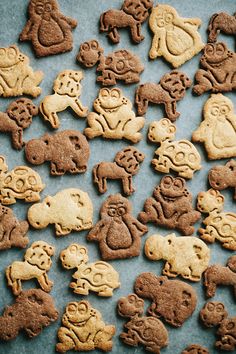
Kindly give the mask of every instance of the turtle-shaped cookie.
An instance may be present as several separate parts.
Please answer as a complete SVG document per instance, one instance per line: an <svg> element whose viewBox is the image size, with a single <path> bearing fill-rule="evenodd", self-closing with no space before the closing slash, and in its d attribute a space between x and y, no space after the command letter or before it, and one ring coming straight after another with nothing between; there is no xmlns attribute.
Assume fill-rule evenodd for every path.
<svg viewBox="0 0 236 354"><path fill-rule="evenodd" d="M8 167L5 160L4 156L0 156L0 202L5 205L14 204L16 201L16 199L23 199L27 202L36 202L40 200L40 196L39 193L43 190L45 186L42 182L40 176L32 169L26 166L17 166L12 170L8 172Z"/></svg>
<svg viewBox="0 0 236 354"><path fill-rule="evenodd" d="M81 44L78 55L77 56L77 60L85 66L89 68L93 66L98 62L99 62L97 69L98 72L101 72L101 75L97 77L97 81L102 83L104 85L115 85L117 80L122 80L125 84L138 83L140 80L139 74L145 69L139 58L131 52L127 50L121 50L115 51L111 53L104 57L103 50L95 39L90 41Z"/></svg>
<svg viewBox="0 0 236 354"><path fill-rule="evenodd" d="M193 177L193 173L201 168L201 158L196 148L190 141L186 140L173 141L175 137L176 127L168 118L164 118L159 121L156 121L150 124L149 130L148 137L152 142L156 142L161 144L159 148L155 152L156 158L152 160L155 170L165 173L169 173L170 169L177 172L180 177L189 178L189 179Z"/></svg>
<svg viewBox="0 0 236 354"><path fill-rule="evenodd" d="M111 265L103 261L98 261L93 263L87 264L88 260L87 249L83 246L76 243L72 244L66 249L61 252L60 257L62 264L64 268L69 269L77 268L77 270L72 276L77 282L70 282L70 287L74 289L73 291L78 294L83 295L88 295L90 289L91 291L97 292L99 296L104 296L108 297L113 295L113 289L120 287L119 279L119 275Z"/></svg>

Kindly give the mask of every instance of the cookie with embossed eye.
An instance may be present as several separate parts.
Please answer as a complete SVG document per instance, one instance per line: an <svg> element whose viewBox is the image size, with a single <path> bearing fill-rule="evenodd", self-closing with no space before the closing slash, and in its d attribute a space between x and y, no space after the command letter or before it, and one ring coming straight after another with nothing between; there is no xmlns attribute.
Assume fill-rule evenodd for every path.
<svg viewBox="0 0 236 354"><path fill-rule="evenodd" d="M218 302L208 301L201 310L199 314L201 320L206 327L210 327L217 326L228 316L228 314L223 303L222 302Z"/></svg>

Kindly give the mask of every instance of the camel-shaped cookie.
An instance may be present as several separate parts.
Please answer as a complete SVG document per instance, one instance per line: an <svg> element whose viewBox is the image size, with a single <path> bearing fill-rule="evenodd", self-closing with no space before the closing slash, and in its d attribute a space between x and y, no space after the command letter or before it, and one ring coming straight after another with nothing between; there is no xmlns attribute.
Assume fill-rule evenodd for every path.
<svg viewBox="0 0 236 354"><path fill-rule="evenodd" d="M224 166L218 165L210 169L208 176L209 182L212 188L216 189L217 190L223 190L230 187L230 188L234 188L234 200L236 200L236 160L231 159L231 160L227 162Z"/></svg>
<svg viewBox="0 0 236 354"><path fill-rule="evenodd" d="M221 13L214 13L211 18L209 23L208 30L209 34L208 35L208 42L216 42L217 40L218 35L221 33L232 35L236 35L236 14L232 15L232 16L227 13L223 12L219 12Z"/></svg>

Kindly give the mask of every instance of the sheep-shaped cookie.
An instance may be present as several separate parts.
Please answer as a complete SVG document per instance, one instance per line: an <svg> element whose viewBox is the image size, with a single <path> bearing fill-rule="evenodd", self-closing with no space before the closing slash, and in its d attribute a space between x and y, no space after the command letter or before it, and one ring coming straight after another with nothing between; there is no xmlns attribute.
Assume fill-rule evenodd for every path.
<svg viewBox="0 0 236 354"><path fill-rule="evenodd" d="M113 289L120 287L119 278L119 274L115 270L110 264L103 261L97 261L93 263L87 264L88 260L87 250L84 246L74 243L69 246L64 250L60 253L60 257L62 264L64 268L69 269L77 268L77 270L72 276L77 282L70 282L70 287L73 288L75 293L82 295L88 295L90 289L91 291L97 292L99 296L104 296L108 297L113 295Z"/></svg>
<svg viewBox="0 0 236 354"><path fill-rule="evenodd" d="M173 141L175 137L176 127L168 118L164 118L159 121L156 121L150 124L149 128L148 137L150 141L161 144L159 148L155 152L156 158L152 160L155 170L165 173L169 173L170 169L177 172L180 177L188 178L192 178L194 172L201 169L201 158L196 148L190 141L186 140Z"/></svg>
<svg viewBox="0 0 236 354"><path fill-rule="evenodd" d="M210 258L210 251L206 244L198 238L190 236L190 237L183 236L183 237L177 236L173 233L164 237L160 235L152 235L146 240L145 247L145 253L148 258L152 260L159 260L164 259L166 262L162 272L165 276L174 277L180 275L184 278L194 281L199 281L203 272L205 271L208 266Z"/></svg>
<svg viewBox="0 0 236 354"><path fill-rule="evenodd" d="M45 228L50 224L55 224L56 236L68 235L72 230L79 231L88 229L92 227L93 205L87 193L79 189L70 188L59 192L54 196L47 196L42 203L37 203L31 206L28 211L28 219L30 223L34 228L39 229Z"/></svg>
<svg viewBox="0 0 236 354"><path fill-rule="evenodd" d="M200 232L200 236L203 240L211 243L215 242L215 239L219 240L224 248L231 250L236 250L236 214L232 212L222 212L224 204L224 196L218 191L213 189L209 189L208 191L199 193L197 207L200 212L209 214L209 216L203 220L203 224L206 225L206 228L200 228L198 231Z"/></svg>

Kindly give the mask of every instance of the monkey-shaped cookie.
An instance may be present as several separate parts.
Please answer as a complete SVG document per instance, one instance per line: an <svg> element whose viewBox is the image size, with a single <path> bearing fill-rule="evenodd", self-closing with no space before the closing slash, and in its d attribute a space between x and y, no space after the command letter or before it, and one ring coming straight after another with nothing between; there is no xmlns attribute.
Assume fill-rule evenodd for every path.
<svg viewBox="0 0 236 354"><path fill-rule="evenodd" d="M231 91L236 89L236 83L235 79L236 71L236 54L228 49L225 43L218 42L216 43L207 43L204 48L204 52L200 60L200 64L202 68L197 71L195 77L196 83L193 88L193 92L199 95L210 90L214 93L221 92L226 92Z"/></svg>
<svg viewBox="0 0 236 354"><path fill-rule="evenodd" d="M200 52L204 45L201 39L200 34L196 31L201 24L201 20L198 18L181 18L173 7L165 4L159 4L153 8L149 20L149 25L154 35L151 48L148 56L152 59L162 56L176 68L178 67L190 59L195 55Z"/></svg>
<svg viewBox="0 0 236 354"><path fill-rule="evenodd" d="M107 89L109 88L104 88L99 91L99 96L94 102L94 108L97 113L93 112L90 112L87 117L87 122L89 127L85 129L84 134L90 139L100 136L110 139L120 139L124 138L133 142L136 143L141 140L142 136L139 130L143 128L145 121L144 117L136 117L132 109L132 104L130 100L125 97L120 88Z"/></svg>
<svg viewBox="0 0 236 354"><path fill-rule="evenodd" d="M101 219L88 234L87 239L90 241L95 241L99 242L99 245L102 259L106 260L127 258L137 256L140 254L141 241L140 237L147 232L147 227L141 223L131 215L132 209L131 204L128 199L124 198L119 193L108 197L106 201L103 204L100 211Z"/></svg>
<svg viewBox="0 0 236 354"><path fill-rule="evenodd" d="M179 177L175 178L169 175L162 178L159 185L154 189L153 196L145 201L144 207L144 211L139 214L139 219L142 223L153 222L159 225L179 230L184 235L191 235L194 231L193 224L199 220L201 213L193 209L192 202L192 196L187 189L185 180Z"/></svg>
<svg viewBox="0 0 236 354"><path fill-rule="evenodd" d="M208 301L201 310L199 314L199 316L205 327L213 327L219 325L226 317L227 319L228 314L223 303L221 302L220 302Z"/></svg>
<svg viewBox="0 0 236 354"><path fill-rule="evenodd" d="M59 6L56 0L30 0L28 7L29 19L19 37L20 41L31 41L34 49L37 56L40 57L61 53L72 50L73 46L72 29L77 26L77 21L69 17L67 17L60 12Z"/></svg>
<svg viewBox="0 0 236 354"><path fill-rule="evenodd" d="M216 94L212 94L210 98L206 102L203 109L203 120L197 130L193 132L192 137L192 142L199 142L204 143L205 148L207 152L208 158L211 160L216 159L227 158L236 156L236 114L234 113L234 109L233 102L229 98L225 96L220 93Z"/></svg>

